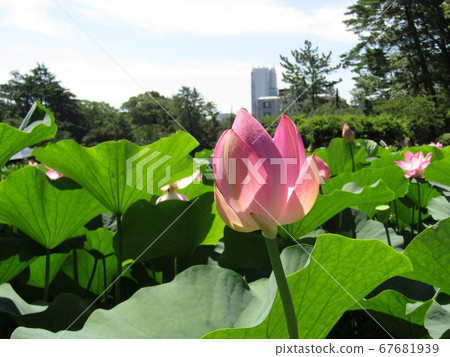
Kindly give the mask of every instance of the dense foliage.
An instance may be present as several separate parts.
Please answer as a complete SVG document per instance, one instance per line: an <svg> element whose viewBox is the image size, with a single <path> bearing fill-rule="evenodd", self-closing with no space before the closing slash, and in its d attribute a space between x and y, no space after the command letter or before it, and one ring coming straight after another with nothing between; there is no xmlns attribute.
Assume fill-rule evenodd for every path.
<svg viewBox="0 0 450 357"><path fill-rule="evenodd" d="M339 64L330 63L330 53L319 56L317 48L313 49L310 41L306 41L303 49L291 51L295 62L291 62L287 57L281 55L281 65L286 69L282 79L289 87L288 113L299 116L296 121L305 129L309 144L315 147L326 144L329 139L338 133L343 122L350 121L361 137L370 137L375 140L382 139L391 145L425 144L437 139L444 140L450 131L449 107L450 103L450 55L449 51L450 25L448 14L448 3L441 0L405 1L383 1L359 0L348 8L346 21L347 29L357 35L359 40L352 49L343 55ZM328 75L341 65L354 73L355 87L351 92L353 97L351 107L340 98L337 91L330 97L330 89L336 82L329 80ZM273 119L267 118L263 120L269 123Z"/></svg>
<svg viewBox="0 0 450 357"><path fill-rule="evenodd" d="M383 109L380 114L364 115L358 112L350 114L337 114L294 115L290 116L301 130L306 146L313 148L326 146L331 139L340 135L344 123L350 124L360 138L369 138L383 145L402 147L409 145L426 144L439 141L448 145L448 134L443 134L450 129L446 125L448 119L438 114L433 104L429 103L425 98L420 97L391 101L383 104ZM261 123L273 134L274 130L274 123L278 117L265 117Z"/></svg>
<svg viewBox="0 0 450 357"><path fill-rule="evenodd" d="M391 2L387 0L378 1L358 0L355 4L350 6L348 10L349 19L345 21L350 30L359 36L359 42L344 58L346 65L352 66L357 74L355 96L360 101L370 96L387 99L406 95L413 96L421 95L432 96L443 92L448 98L450 81L450 55L448 51L450 34L449 19L444 16L443 0L424 0L418 1L408 0Z"/></svg>
<svg viewBox="0 0 450 357"><path fill-rule="evenodd" d="M216 119L219 114L215 105L211 102L205 102L202 95L194 88L182 87L177 94L169 99L155 91L146 92L132 97L120 106L119 110L106 103L78 99L68 90L62 87L54 74L43 64L39 64L28 74L21 74L17 71L11 72L12 78L6 83L0 86L0 121L13 125L18 126L34 102L39 101L53 112L58 119L59 125L59 130L55 140L72 139L86 146L92 146L108 140L128 139L142 145L151 143L178 130L186 130L198 139L202 148L213 148L219 134L230 123L220 122Z"/></svg>
<svg viewBox="0 0 450 357"><path fill-rule="evenodd" d="M36 102L24 123L24 132L0 123L2 180L0 186L0 337L31 338L137 338L285 338L287 334L281 302L276 291L264 240L259 232L239 233L225 227L213 204L212 184L213 180L208 163L211 151L205 150L190 156L199 143L183 131L141 147L125 140L104 142L88 149L71 140L57 141L34 149L32 156L42 164L34 167L17 160L4 165L15 152L56 136L56 124L52 113ZM450 250L450 196L449 147L441 149L431 146L411 147L396 151L382 147L367 138L349 142L334 137L324 149L316 150L316 154L329 164L332 177L324 184L312 210L300 221L279 227L277 239L295 306L299 312L297 317L300 338L352 338L365 337L438 338L449 335L448 309ZM181 190L190 201L170 200L155 204L170 166L171 182L190 175L200 167L204 177ZM393 162L402 160L405 151L421 152L432 158L423 178L404 178L405 172ZM375 207L386 203L391 213L380 222ZM53 181L45 176L49 166L66 176ZM149 172L143 166L165 157ZM134 163L130 181L130 157Z"/></svg>

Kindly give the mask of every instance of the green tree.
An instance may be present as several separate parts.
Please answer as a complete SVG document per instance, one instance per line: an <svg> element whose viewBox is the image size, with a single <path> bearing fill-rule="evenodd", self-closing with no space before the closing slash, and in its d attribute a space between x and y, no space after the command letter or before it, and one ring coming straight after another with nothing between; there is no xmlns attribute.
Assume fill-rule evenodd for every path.
<svg viewBox="0 0 450 357"><path fill-rule="evenodd" d="M449 41L450 37L449 20L445 16L441 0L400 0L396 1L386 0L358 0L355 4L350 6L346 14L352 17L344 21L348 28L360 37L358 44L343 56L344 65L352 67L357 74L355 95L360 104L368 96L375 98L387 99L409 95L413 96L422 95L433 96L437 93L444 93L448 96L450 88L450 64Z"/></svg>
<svg viewBox="0 0 450 357"><path fill-rule="evenodd" d="M211 102L205 103L203 96L194 88L191 88L183 86L173 98L173 109L176 119L183 127L183 128L198 140L200 144L199 149L208 148L212 148L214 145L218 135L219 127L217 120L218 114L216 106Z"/></svg>
<svg viewBox="0 0 450 357"><path fill-rule="evenodd" d="M30 74L22 74L17 71L11 72L12 78L7 83L0 85L0 99L6 108L6 114L11 118L23 118L31 107L35 101L39 101L46 107L52 111L57 121L58 127L58 133L56 139L67 138L71 138L80 141L86 133L86 126L81 115L79 105L74 94L67 89L62 87L54 74L52 74L46 66L38 63L36 68L31 69Z"/></svg>
<svg viewBox="0 0 450 357"><path fill-rule="evenodd" d="M128 121L132 128L134 140L138 145L145 145L157 140L162 137L169 135L177 130L181 129L172 118L171 100L161 95L158 92L152 91L132 97L126 102L122 104L121 109L123 113L124 120Z"/></svg>
<svg viewBox="0 0 450 357"><path fill-rule="evenodd" d="M202 129L201 122L205 119L203 115L204 105L205 105L203 97L196 89L183 86L175 96L173 97L174 107L177 119L186 130L198 140L202 133Z"/></svg>
<svg viewBox="0 0 450 357"><path fill-rule="evenodd" d="M444 12L444 15L446 19L450 19L450 1L448 0L446 0L441 6Z"/></svg>
<svg viewBox="0 0 450 357"><path fill-rule="evenodd" d="M20 119L18 118L12 118L12 116L10 112L10 107L6 101L2 100L0 100L0 122L5 122L10 125L15 126L20 125ZM14 124L11 123L12 119L14 122Z"/></svg>
<svg viewBox="0 0 450 357"><path fill-rule="evenodd" d="M204 108L204 112L207 120L206 124L207 128L203 131L207 133L207 142L205 146L207 148L214 148L219 136L223 131L222 127L218 120L219 112L216 106L213 102L206 102Z"/></svg>
<svg viewBox="0 0 450 357"><path fill-rule="evenodd" d="M296 99L300 97L305 93L309 98L313 108L317 107L319 95L330 92L335 85L340 81L327 80L327 76L338 69L341 65L332 66L331 61L331 51L327 54L319 54L317 47L313 49L310 41L306 40L304 48L291 51L294 62L290 61L287 56L280 55L281 60L281 64L286 70L283 74L282 80L290 85L290 94Z"/></svg>
<svg viewBox="0 0 450 357"><path fill-rule="evenodd" d="M80 101L80 111L82 116L87 124L87 132L81 141L83 145L90 146L96 145L104 141L125 139L130 140L134 140L132 129L128 119L126 116L119 112L119 110L104 102L99 102L84 100Z"/></svg>
<svg viewBox="0 0 450 357"><path fill-rule="evenodd" d="M384 101L376 104L374 109L379 112L397 119L403 122L403 126L406 128L405 132L411 141L416 144L427 144L432 141L436 141L437 137L445 132L445 118L436 106L433 100L428 97L417 96L419 97L402 97L393 99L388 101Z"/></svg>

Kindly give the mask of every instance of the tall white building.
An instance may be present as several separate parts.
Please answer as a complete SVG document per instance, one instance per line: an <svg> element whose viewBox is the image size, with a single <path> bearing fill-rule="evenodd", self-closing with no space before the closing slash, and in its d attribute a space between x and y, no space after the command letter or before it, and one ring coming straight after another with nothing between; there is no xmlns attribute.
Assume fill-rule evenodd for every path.
<svg viewBox="0 0 450 357"><path fill-rule="evenodd" d="M252 115L256 117L263 113L258 113L258 98L263 97L267 97L278 96L278 92L276 78L276 73L275 68L270 68L263 67L259 68L253 68L251 74L251 89L252 111Z"/></svg>

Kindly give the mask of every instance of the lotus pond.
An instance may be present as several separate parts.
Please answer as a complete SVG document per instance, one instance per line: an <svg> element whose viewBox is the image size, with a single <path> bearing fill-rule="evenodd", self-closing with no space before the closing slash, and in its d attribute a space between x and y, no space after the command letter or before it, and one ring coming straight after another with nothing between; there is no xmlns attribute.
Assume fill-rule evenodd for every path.
<svg viewBox="0 0 450 357"><path fill-rule="evenodd" d="M268 227L266 217L250 215L253 221L237 208L241 197L216 179L219 168L211 164L212 150L195 151L199 143L183 130L141 148L129 141L105 142L87 149L70 139L42 144L55 136L57 128L53 114L36 102L19 130L0 122L0 338L289 338L284 305L265 242L268 235L279 251L293 306L298 338L446 338L450 332L450 148L433 145L398 148L387 148L367 138L354 138L348 135L331 140L327 148L316 149L311 159L321 168L321 162L326 163L327 173L320 173L323 182L299 194L303 214L283 220L290 209L279 205L283 192L264 196L275 202L280 213ZM223 148L218 145L216 152L233 149L234 138L229 138ZM27 147L35 147L30 158L22 154ZM297 137L286 125L287 139ZM249 144L249 157L258 151ZM308 195L310 207L301 200Z"/></svg>

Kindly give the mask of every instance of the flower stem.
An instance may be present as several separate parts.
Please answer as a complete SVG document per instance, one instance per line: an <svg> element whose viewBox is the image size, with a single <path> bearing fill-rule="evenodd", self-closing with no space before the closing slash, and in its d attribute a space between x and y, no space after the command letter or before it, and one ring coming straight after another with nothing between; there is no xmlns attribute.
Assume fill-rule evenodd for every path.
<svg viewBox="0 0 450 357"><path fill-rule="evenodd" d="M352 172L355 172L355 165L353 153L352 146L352 142L348 142L350 143L347 143L350 153L350 155L352 163Z"/></svg>
<svg viewBox="0 0 450 357"><path fill-rule="evenodd" d="M106 302L107 298L107 293L108 295L107 289L108 291L107 282L106 265L106 260L105 256L102 257L103 273L104 289L103 302Z"/></svg>
<svg viewBox="0 0 450 357"><path fill-rule="evenodd" d="M75 247L72 252L73 254L73 262L74 278L75 284L78 285L79 283L79 276L78 267L77 254L77 250Z"/></svg>
<svg viewBox="0 0 450 357"><path fill-rule="evenodd" d="M265 239L270 259L277 284L285 314L286 321L288 330L289 338L294 339L298 339L298 331L296 315L293 303L280 257L277 243L276 239L269 239L267 238Z"/></svg>
<svg viewBox="0 0 450 357"><path fill-rule="evenodd" d="M392 246L391 240L390 238L390 234L388 228L388 224L386 223L384 223L384 226L387 239L389 246L393 247Z"/></svg>
<svg viewBox="0 0 450 357"><path fill-rule="evenodd" d="M50 271L50 249L47 249L46 254L45 274L45 280L44 291L43 300L47 302L48 301L49 291Z"/></svg>
<svg viewBox="0 0 450 357"><path fill-rule="evenodd" d="M175 278L178 273L178 260L176 256L174 258L174 265L173 267L174 271L173 278Z"/></svg>
<svg viewBox="0 0 450 357"><path fill-rule="evenodd" d="M399 233L400 231L399 221L398 214L396 199L394 199L393 204L394 202L394 207L396 222L396 228L397 232L395 233Z"/></svg>
<svg viewBox="0 0 450 357"><path fill-rule="evenodd" d="M95 273L97 268L98 260L99 259L95 258L93 269L86 289L89 293L89 291L92 285L94 277L95 277Z"/></svg>
<svg viewBox="0 0 450 357"><path fill-rule="evenodd" d="M417 231L418 235L421 231L422 224L421 209L421 202L420 187L420 183L421 182L417 181L418 199L418 216Z"/></svg>
<svg viewBox="0 0 450 357"><path fill-rule="evenodd" d="M116 236L118 240L118 244L117 245L118 249L116 253L117 259L117 274L118 278L116 282L115 289L115 294L116 304L120 303L121 301L121 278L122 270L123 252L123 248L122 225L122 216L119 214L116 215L117 227L117 234Z"/></svg>
<svg viewBox="0 0 450 357"><path fill-rule="evenodd" d="M343 227L343 211L341 211L340 213L339 211L338 218L338 232L341 233L342 233Z"/></svg>

